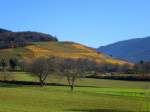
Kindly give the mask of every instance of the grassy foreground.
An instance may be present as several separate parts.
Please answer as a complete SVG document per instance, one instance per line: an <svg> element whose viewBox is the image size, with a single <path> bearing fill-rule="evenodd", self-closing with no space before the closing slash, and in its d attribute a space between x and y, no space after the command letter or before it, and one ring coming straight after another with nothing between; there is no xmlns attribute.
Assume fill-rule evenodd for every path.
<svg viewBox="0 0 150 112"><path fill-rule="evenodd" d="M75 87L75 91L71 92L69 88L66 86L47 86L42 88L37 86L23 86L0 83L0 112L145 112L148 110L150 111L149 105L148 105L150 101L150 92L149 90L145 91L144 87L150 84L147 82L137 82L108 80L84 79L77 81L78 86L79 85L84 87ZM32 77L27 76L25 73L20 73L16 74L15 72L13 81L14 80L35 80L37 80ZM60 83L67 83L62 79L51 79L50 77L49 81L54 82L54 81L58 81ZM146 92L147 94L144 93Z"/></svg>

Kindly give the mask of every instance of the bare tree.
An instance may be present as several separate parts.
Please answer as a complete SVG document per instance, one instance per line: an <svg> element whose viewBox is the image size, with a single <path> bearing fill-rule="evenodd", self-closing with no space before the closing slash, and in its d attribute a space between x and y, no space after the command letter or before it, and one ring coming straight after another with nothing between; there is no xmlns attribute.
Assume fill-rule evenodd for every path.
<svg viewBox="0 0 150 112"><path fill-rule="evenodd" d="M135 70L137 74L138 73L142 75L144 78L150 71L150 62L139 61L141 62L134 65L134 72Z"/></svg>
<svg viewBox="0 0 150 112"><path fill-rule="evenodd" d="M29 70L29 66L30 67L28 62L25 60L21 60L19 61L18 62L18 66L19 66L21 71L25 71Z"/></svg>
<svg viewBox="0 0 150 112"><path fill-rule="evenodd" d="M18 65L18 59L16 58L11 58L10 57L9 62L10 69L14 71Z"/></svg>
<svg viewBox="0 0 150 112"><path fill-rule="evenodd" d="M4 58L2 58L0 62L2 68L2 72L4 77L5 82L7 78L7 73L8 63L6 59Z"/></svg>
<svg viewBox="0 0 150 112"><path fill-rule="evenodd" d="M60 65L59 63L59 67L60 73L64 75L67 79L69 85L71 89L72 92L74 89L75 81L79 78L84 77L88 71L91 71L91 69L89 65L90 65L89 62L89 60L85 59L64 59Z"/></svg>
<svg viewBox="0 0 150 112"><path fill-rule="evenodd" d="M7 66L7 62L6 59L2 58L1 61L2 71L4 71L5 70Z"/></svg>
<svg viewBox="0 0 150 112"><path fill-rule="evenodd" d="M38 77L40 84L41 87L44 86L45 81L47 77L52 70L52 69L48 60L48 59L41 57L39 58L38 58L31 64L29 68L31 69L29 71L37 77Z"/></svg>

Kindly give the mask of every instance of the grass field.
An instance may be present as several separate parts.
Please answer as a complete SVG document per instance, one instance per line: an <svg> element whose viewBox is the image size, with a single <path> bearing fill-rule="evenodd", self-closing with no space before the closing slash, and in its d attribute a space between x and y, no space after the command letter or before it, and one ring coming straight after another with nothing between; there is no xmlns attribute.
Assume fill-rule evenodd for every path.
<svg viewBox="0 0 150 112"><path fill-rule="evenodd" d="M47 86L42 88L38 86L27 86L15 85L0 83L0 112L145 112L148 110L150 111L149 105L150 99L150 91L148 90L143 89L145 88L149 88L150 86L149 82L139 82L123 81L115 80L93 79L88 79L84 78L86 79L81 79L77 81L77 87L75 87L75 91L71 92L68 86ZM28 75L25 73L21 72L19 73L11 73L12 77L11 76L12 80L33 81L37 81L35 78ZM64 84L68 84L67 83L64 78L59 78L49 77L47 81L48 82L55 82Z"/></svg>

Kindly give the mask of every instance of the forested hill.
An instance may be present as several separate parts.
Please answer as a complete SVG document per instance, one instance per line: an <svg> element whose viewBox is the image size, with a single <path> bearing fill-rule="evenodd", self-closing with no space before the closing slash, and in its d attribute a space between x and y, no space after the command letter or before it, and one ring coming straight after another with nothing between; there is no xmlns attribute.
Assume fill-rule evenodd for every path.
<svg viewBox="0 0 150 112"><path fill-rule="evenodd" d="M137 38L123 41L117 42L116 43L105 46L100 47L96 50L103 53L104 53L108 55L112 55L114 58L126 60L131 62L135 62L136 63L142 61L140 60L146 61L150 61L150 37L147 37L143 38Z"/></svg>
<svg viewBox="0 0 150 112"><path fill-rule="evenodd" d="M106 56L101 53L96 52L96 50L77 43L71 42L65 41L67 42L62 42L58 41L58 39L51 35L37 32L13 32L8 30L0 29L0 57L3 58L11 59L13 57L18 58L16 59L31 61L36 58L41 57L45 57L47 58L51 56L65 58L71 58L75 59L80 58L86 58L91 60L95 60L95 61L103 64L104 63L114 64L115 65L129 64L129 63L124 61L112 59L111 57Z"/></svg>
<svg viewBox="0 0 150 112"><path fill-rule="evenodd" d="M0 33L2 33L11 32L11 31L4 29L0 28Z"/></svg>
<svg viewBox="0 0 150 112"><path fill-rule="evenodd" d="M47 41L57 41L59 40L55 37L51 35L38 32L33 32L29 31L23 32L15 32L3 29L0 29L0 49L5 48L9 48L20 47L32 44L32 42L36 42Z"/></svg>

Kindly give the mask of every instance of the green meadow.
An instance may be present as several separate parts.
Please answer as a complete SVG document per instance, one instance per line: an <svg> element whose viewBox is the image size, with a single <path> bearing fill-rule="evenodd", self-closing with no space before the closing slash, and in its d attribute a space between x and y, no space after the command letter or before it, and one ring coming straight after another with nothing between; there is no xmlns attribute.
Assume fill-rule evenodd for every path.
<svg viewBox="0 0 150 112"><path fill-rule="evenodd" d="M25 85L18 85L12 84L0 83L0 112L146 112L150 111L150 91L148 90L149 86L149 82L138 82L113 80L95 79L89 79L85 78L77 80L76 84L75 91L71 92L69 87L66 85L67 83L64 78L58 77L49 77L47 81L52 83L54 82L64 84L67 86L49 86L41 87L33 85L29 86ZM11 73L12 76L10 80L34 81L38 81L35 78L27 74L22 72L18 73Z"/></svg>

